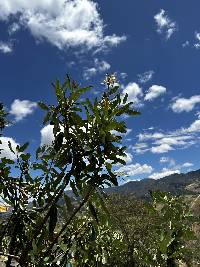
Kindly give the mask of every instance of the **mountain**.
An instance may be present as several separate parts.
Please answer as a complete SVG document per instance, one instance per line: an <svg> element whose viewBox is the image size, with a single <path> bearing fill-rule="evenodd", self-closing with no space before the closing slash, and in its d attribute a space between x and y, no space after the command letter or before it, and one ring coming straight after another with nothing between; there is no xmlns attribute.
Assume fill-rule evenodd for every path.
<svg viewBox="0 0 200 267"><path fill-rule="evenodd" d="M107 193L113 193L130 194L130 193L134 195L138 198L145 199L149 199L150 195L149 194L150 189L152 191L161 190L159 191L169 192L174 195L196 195L200 194L200 170L195 170L197 171L193 171L183 174L184 173L178 174L173 174L157 180L151 179L149 178L138 181L131 181L120 186L113 187L105 189L106 194Z"/></svg>

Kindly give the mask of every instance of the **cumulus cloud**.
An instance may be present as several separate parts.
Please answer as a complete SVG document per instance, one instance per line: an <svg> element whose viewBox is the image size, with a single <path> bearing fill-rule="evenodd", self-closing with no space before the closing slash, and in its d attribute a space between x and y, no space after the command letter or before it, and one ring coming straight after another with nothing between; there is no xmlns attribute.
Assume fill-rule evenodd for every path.
<svg viewBox="0 0 200 267"><path fill-rule="evenodd" d="M200 49L200 33L199 32L195 32L196 44L195 42L194 46L196 49Z"/></svg>
<svg viewBox="0 0 200 267"><path fill-rule="evenodd" d="M177 23L173 21L166 15L166 11L162 9L161 9L159 13L154 16L155 21L157 25L157 32L160 33L164 33L166 37L167 40L170 39L170 38L175 31L177 31Z"/></svg>
<svg viewBox="0 0 200 267"><path fill-rule="evenodd" d="M195 95L191 97L187 99L188 98L174 98L172 105L171 103L171 108L175 113L188 112L192 111L195 107L196 105L200 103L200 95Z"/></svg>
<svg viewBox="0 0 200 267"><path fill-rule="evenodd" d="M96 3L91 0L36 0L32 1L16 0L5 0L0 2L0 19L9 21L9 19L14 17L17 23L22 27L27 28L35 38L40 41L44 40L49 42L53 45L60 49L71 47L78 47L83 46L88 49L95 48L101 48L117 46L121 42L126 40L126 36L118 36L114 34L110 36L105 36L103 31L104 27L103 21L100 16L97 3Z"/></svg>
<svg viewBox="0 0 200 267"><path fill-rule="evenodd" d="M32 102L28 100L23 100L15 99L13 103L11 105L11 109L9 113L15 116L15 121L17 122L23 119L28 115L32 114L37 106L37 104L36 102Z"/></svg>
<svg viewBox="0 0 200 267"><path fill-rule="evenodd" d="M151 80L152 80L154 73L154 71L153 70L147 71L141 74L136 75L138 76L138 79L139 83L146 83Z"/></svg>
<svg viewBox="0 0 200 267"><path fill-rule="evenodd" d="M172 170L164 168L163 169L161 172L156 172L150 175L149 178L153 179L157 179L155 180L163 178L167 176L169 176L176 173L179 174L180 174L180 170Z"/></svg>
<svg viewBox="0 0 200 267"><path fill-rule="evenodd" d="M4 158L3 157L13 160L15 160L17 158L16 154L13 153L10 149L8 143L10 142L12 148L15 153L16 153L16 148L19 144L12 138L8 137L0 137L0 158Z"/></svg>
<svg viewBox="0 0 200 267"><path fill-rule="evenodd" d="M120 167L117 171L117 173L122 173L129 176L133 176L143 174L148 174L152 173L153 169L150 165L144 164L142 165L138 163L134 164L130 164L125 166Z"/></svg>
<svg viewBox="0 0 200 267"><path fill-rule="evenodd" d="M4 53L5 54L11 53L13 50L12 44L10 43L8 43L0 41L0 52Z"/></svg>
<svg viewBox="0 0 200 267"><path fill-rule="evenodd" d="M109 70L111 66L110 65L109 63L103 60L100 60L96 58L94 60L94 66L90 68L85 68L84 72L83 73L83 78L87 80L88 80L92 77L98 74L104 73L104 72Z"/></svg>
<svg viewBox="0 0 200 267"><path fill-rule="evenodd" d="M156 85L152 85L147 92L147 94L145 96L144 100L149 101L151 101L156 98L165 93L166 93L166 88L162 86Z"/></svg>
<svg viewBox="0 0 200 267"><path fill-rule="evenodd" d="M53 142L55 138L54 139L53 128L55 126L51 125L46 125L48 126L43 127L40 132L41 134L41 145L52 145Z"/></svg>
<svg viewBox="0 0 200 267"><path fill-rule="evenodd" d="M138 84L134 82L130 82L127 86L123 86L123 90L122 94L125 96L127 94L128 94L128 98L127 100L128 102L132 102L135 104L133 105L140 106L141 104L141 98L143 95L142 89Z"/></svg>

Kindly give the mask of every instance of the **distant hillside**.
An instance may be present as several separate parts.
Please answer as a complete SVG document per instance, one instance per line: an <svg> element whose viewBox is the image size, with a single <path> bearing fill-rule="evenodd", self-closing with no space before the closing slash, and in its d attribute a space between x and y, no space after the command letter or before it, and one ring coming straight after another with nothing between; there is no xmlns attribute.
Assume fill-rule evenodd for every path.
<svg viewBox="0 0 200 267"><path fill-rule="evenodd" d="M189 172L185 174L173 174L169 176L156 180L147 178L139 181L132 181L120 186L108 188L104 191L107 193L111 193L113 192L125 194L134 194L136 197L144 199L148 199L149 197L149 190L153 191L158 190L166 192L169 192L174 195L196 195L200 194L200 170Z"/></svg>

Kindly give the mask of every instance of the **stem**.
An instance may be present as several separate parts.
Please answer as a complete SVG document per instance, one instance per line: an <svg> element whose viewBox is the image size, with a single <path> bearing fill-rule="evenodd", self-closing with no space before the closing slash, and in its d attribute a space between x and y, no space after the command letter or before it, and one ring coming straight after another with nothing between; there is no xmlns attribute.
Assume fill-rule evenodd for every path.
<svg viewBox="0 0 200 267"><path fill-rule="evenodd" d="M16 260L17 262L19 260L19 256L9 254L2 252L0 252L0 256L3 256L10 257Z"/></svg>
<svg viewBox="0 0 200 267"><path fill-rule="evenodd" d="M22 252L20 259L20 264L23 266L27 266L26 260L28 253L28 252L32 245L33 240L37 238L38 234L39 235L48 219L51 211L49 209L43 220L36 230L36 231L32 238L30 239L26 245L26 249ZM75 165L73 163L72 169L65 175L64 179L65 181L64 186L63 186L55 197L55 198L51 200L53 201L49 203L49 206L51 206L57 203L57 202L60 198L62 196L63 192L65 189L65 187L68 182L66 184L66 181L68 181L73 173ZM24 264L26 265L23 265Z"/></svg>
<svg viewBox="0 0 200 267"><path fill-rule="evenodd" d="M74 211L66 223L65 223L60 231L55 237L51 244L46 252L45 251L44 257L48 255L49 255L50 252L54 245L58 240L58 239L62 234L66 228L71 222L76 215L86 203L89 199L92 193L95 189L93 186L88 192L83 200L80 204Z"/></svg>

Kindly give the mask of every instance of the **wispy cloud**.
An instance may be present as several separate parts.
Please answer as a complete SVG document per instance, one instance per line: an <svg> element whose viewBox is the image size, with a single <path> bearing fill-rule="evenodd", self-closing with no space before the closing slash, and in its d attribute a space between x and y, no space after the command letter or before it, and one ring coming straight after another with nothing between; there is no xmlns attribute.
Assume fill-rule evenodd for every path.
<svg viewBox="0 0 200 267"><path fill-rule="evenodd" d="M182 46L183 48L191 46L190 45L190 43L187 39L183 44L182 42Z"/></svg>
<svg viewBox="0 0 200 267"><path fill-rule="evenodd" d="M70 1L60 0L49 1L43 0L28 1L20 0L5 0L0 2L0 19L9 21L11 17L15 16L16 22L21 27L28 29L35 38L40 41L45 40L60 49L64 49L70 47L84 47L84 49L89 49L96 48L103 49L107 47L113 47L126 40L126 36L118 36L114 34L107 36L104 35L104 24L99 12L97 3L91 0L74 0Z"/></svg>
<svg viewBox="0 0 200 267"><path fill-rule="evenodd" d="M147 71L141 74L136 75L138 76L138 82L143 84L149 82L151 79L152 81L153 76L155 72L153 70Z"/></svg>
<svg viewBox="0 0 200 267"><path fill-rule="evenodd" d="M195 145L199 144L200 140L200 120L199 118L197 119L189 125L191 126L185 128L183 127L179 129L172 131L161 131L155 132L145 131L145 132L138 135L138 142L131 148L133 149L135 153L140 154L147 153L145 152L150 152L154 154L159 154L166 153L173 150L181 149L185 149L194 145Z"/></svg>
<svg viewBox="0 0 200 267"><path fill-rule="evenodd" d="M15 117L15 121L17 122L22 120L23 119L28 115L32 114L37 106L37 104L38 103L27 100L23 100L15 99L11 105L11 108L9 113Z"/></svg>
<svg viewBox="0 0 200 267"><path fill-rule="evenodd" d="M100 60L96 58L95 57L93 67L89 68L85 68L83 74L83 78L87 80L88 80L98 74L101 74L109 70L111 66L110 65L109 63L103 60Z"/></svg>
<svg viewBox="0 0 200 267"><path fill-rule="evenodd" d="M15 33L20 30L20 25L17 23L13 23L9 26L8 31L9 35L13 35Z"/></svg>
<svg viewBox="0 0 200 267"><path fill-rule="evenodd" d="M167 40L170 39L170 38L174 32L178 30L177 27L177 23L168 17L165 10L161 9L159 13L154 16L155 22L156 20L157 28L157 32L161 34L162 33L164 33Z"/></svg>

